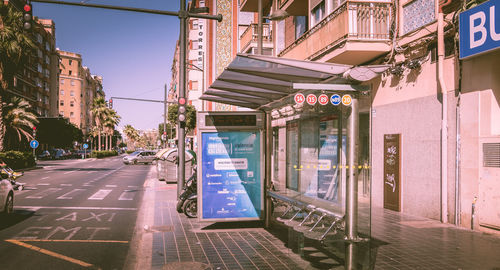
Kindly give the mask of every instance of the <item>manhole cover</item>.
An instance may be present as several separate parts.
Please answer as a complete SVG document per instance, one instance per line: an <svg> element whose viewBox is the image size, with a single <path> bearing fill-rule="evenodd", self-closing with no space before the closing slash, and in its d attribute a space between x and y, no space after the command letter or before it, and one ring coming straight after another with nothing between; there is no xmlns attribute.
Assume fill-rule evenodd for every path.
<svg viewBox="0 0 500 270"><path fill-rule="evenodd" d="M169 263L165 265L164 265L163 269L166 270L200 270L211 269L210 265L204 264L206 263L196 262L172 262L174 263Z"/></svg>

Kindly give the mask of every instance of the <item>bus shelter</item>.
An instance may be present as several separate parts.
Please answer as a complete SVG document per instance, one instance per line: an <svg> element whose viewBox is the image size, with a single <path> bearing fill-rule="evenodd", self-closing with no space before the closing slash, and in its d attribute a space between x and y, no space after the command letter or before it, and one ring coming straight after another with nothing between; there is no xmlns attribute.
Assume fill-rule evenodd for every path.
<svg viewBox="0 0 500 270"><path fill-rule="evenodd" d="M264 162L263 193L265 197L264 211L260 217L266 225L284 233L288 247L307 258L307 247L313 246L322 250L337 264L344 265L346 269L373 269L376 248L371 237L370 121L371 113L370 86L366 83L377 78L388 66L354 66L287 59L258 55L238 54L235 58L203 95L201 99L253 109L264 114L263 151Z"/></svg>

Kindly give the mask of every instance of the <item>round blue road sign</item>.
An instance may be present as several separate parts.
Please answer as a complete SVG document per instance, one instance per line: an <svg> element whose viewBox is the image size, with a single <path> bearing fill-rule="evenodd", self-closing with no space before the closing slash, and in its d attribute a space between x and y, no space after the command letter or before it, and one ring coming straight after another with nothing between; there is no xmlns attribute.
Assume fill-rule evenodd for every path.
<svg viewBox="0 0 500 270"><path fill-rule="evenodd" d="M35 149L39 146L39 142L37 140L34 140L30 141L30 147L34 149Z"/></svg>
<svg viewBox="0 0 500 270"><path fill-rule="evenodd" d="M88 144L84 143L86 144L83 144L83 148L86 149L88 148Z"/></svg>
<svg viewBox="0 0 500 270"><path fill-rule="evenodd" d="M336 94L335 94L331 96L330 100L333 105L339 105L341 103L341 99L340 95Z"/></svg>

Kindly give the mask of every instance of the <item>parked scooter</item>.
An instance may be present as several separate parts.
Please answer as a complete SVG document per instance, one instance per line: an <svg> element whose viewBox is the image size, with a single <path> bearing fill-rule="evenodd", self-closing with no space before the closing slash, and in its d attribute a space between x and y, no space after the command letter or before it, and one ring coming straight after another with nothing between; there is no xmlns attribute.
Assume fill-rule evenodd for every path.
<svg viewBox="0 0 500 270"><path fill-rule="evenodd" d="M20 191L24 189L24 187L25 183L21 183L16 181L16 179L24 175L23 174L22 172L16 172L9 167L4 163L0 163L1 169L0 169L2 174L5 174L10 181L14 190L18 190Z"/></svg>
<svg viewBox="0 0 500 270"><path fill-rule="evenodd" d="M186 182L184 188L183 186L183 191L180 195L179 200L178 200L176 209L180 213L184 212L188 217L196 217L196 206L195 204L194 215L193 213L193 209L192 202L193 198L196 199L195 197L192 197L197 195L197 171L195 166L193 174ZM187 205L190 209L186 212L186 207Z"/></svg>

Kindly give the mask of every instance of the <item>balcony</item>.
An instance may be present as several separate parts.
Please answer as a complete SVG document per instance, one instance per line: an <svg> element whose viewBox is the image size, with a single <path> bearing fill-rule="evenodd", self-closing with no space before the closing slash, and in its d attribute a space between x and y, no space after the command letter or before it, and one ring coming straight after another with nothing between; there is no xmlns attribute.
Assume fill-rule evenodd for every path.
<svg viewBox="0 0 500 270"><path fill-rule="evenodd" d="M240 45L241 47L240 52L245 53L253 53L253 51L257 49L258 43L257 45L258 35L258 24L250 24L247 28L243 33L240 38ZM263 54L268 55L272 54L273 45L272 36L272 25L265 23L263 23Z"/></svg>
<svg viewBox="0 0 500 270"><path fill-rule="evenodd" d="M281 10L285 11L289 14L293 16L307 16L308 14L307 15L309 8L309 1L299 0L278 0L278 5Z"/></svg>
<svg viewBox="0 0 500 270"><path fill-rule="evenodd" d="M258 0L239 0L240 6L240 11L247 12L258 12ZM262 0L262 4L263 8L270 6L271 0Z"/></svg>
<svg viewBox="0 0 500 270"><path fill-rule="evenodd" d="M281 57L295 59L337 63L355 65L361 64L379 56L389 52L391 48L389 31L391 19L391 3L379 2L367 2L345 1L333 12L284 49L279 55Z"/></svg>

